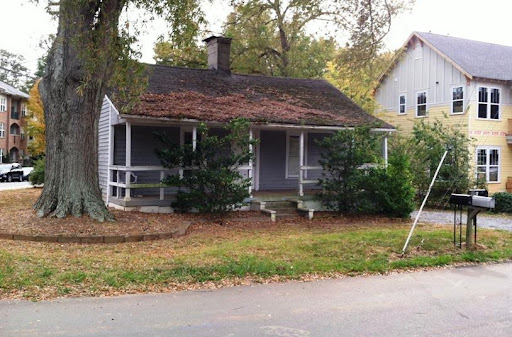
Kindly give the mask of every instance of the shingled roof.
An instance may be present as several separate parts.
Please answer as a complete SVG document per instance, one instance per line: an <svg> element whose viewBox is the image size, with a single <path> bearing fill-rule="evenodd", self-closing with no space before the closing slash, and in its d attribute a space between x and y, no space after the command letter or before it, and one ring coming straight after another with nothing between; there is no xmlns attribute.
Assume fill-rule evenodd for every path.
<svg viewBox="0 0 512 337"><path fill-rule="evenodd" d="M477 41L423 32L415 32L414 34L431 45L445 56L450 59L471 77L508 81L512 81L512 47L501 45Z"/></svg>
<svg viewBox="0 0 512 337"><path fill-rule="evenodd" d="M225 122L236 117L244 117L255 123L277 123L303 125L352 127L371 124L393 129L391 125L387 124L367 113L325 80L300 79L232 74L220 74L213 70L203 70L157 65L148 65L149 83L147 90L141 97L140 103L131 110L130 115L208 121Z"/></svg>

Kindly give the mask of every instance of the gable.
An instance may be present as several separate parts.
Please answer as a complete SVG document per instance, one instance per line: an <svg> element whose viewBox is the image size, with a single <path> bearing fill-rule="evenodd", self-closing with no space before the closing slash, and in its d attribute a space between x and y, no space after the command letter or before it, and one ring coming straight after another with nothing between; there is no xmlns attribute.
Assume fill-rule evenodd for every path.
<svg viewBox="0 0 512 337"><path fill-rule="evenodd" d="M466 76L448 60L425 43L418 39L411 39L410 42L397 58L391 68L381 80L380 86L376 89L375 96L384 111L394 111L398 109L398 95L405 94L407 98L407 107L414 107L416 95L418 91L427 91L429 104L446 104L451 100L450 93L451 87L458 85L465 85L467 81Z"/></svg>

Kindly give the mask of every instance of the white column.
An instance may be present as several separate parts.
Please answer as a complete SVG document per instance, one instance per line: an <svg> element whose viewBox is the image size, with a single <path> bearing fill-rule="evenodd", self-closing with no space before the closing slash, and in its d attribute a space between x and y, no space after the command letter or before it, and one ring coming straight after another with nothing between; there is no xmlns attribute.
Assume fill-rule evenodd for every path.
<svg viewBox="0 0 512 337"><path fill-rule="evenodd" d="M299 150L299 196L303 196L304 195L303 186L304 170L303 172L304 160L304 147L305 149L304 142L304 132L302 129L300 135L300 140L299 145L300 143Z"/></svg>
<svg viewBox="0 0 512 337"><path fill-rule="evenodd" d="M165 198L165 193L164 188L160 188L160 200L164 200ZM160 171L160 183L162 183L163 178L164 180L165 175L165 171Z"/></svg>
<svg viewBox="0 0 512 337"><path fill-rule="evenodd" d="M125 166L127 167L131 167L131 124L128 120L126 123L126 140L125 147L126 145L125 153L126 161ZM125 170L125 184L129 186L131 179L131 172L127 170L126 172ZM131 198L131 193L130 188L125 188L125 196L124 200L130 200Z"/></svg>
<svg viewBox="0 0 512 337"><path fill-rule="evenodd" d="M386 168L388 165L388 137L387 133L384 137L383 142L383 150L382 148L384 161Z"/></svg>
<svg viewBox="0 0 512 337"><path fill-rule="evenodd" d="M253 152L253 148L252 144L249 144L249 149L251 156L251 157L248 164L249 168L248 169L248 177L251 181L251 185L249 187L249 193L252 197L252 190L254 185L253 170L253 162L252 158ZM253 139L253 131L251 127L249 130L249 138L251 142Z"/></svg>
<svg viewBox="0 0 512 337"><path fill-rule="evenodd" d="M192 143L193 149L195 152L197 145L197 128L195 125L192 130Z"/></svg>

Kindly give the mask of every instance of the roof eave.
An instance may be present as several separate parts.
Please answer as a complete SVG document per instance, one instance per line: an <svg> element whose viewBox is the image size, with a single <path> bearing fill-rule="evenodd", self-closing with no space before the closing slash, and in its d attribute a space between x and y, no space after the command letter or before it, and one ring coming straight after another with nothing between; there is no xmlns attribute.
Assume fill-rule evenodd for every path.
<svg viewBox="0 0 512 337"><path fill-rule="evenodd" d="M165 121L171 123L192 123L192 124L205 122L205 123L213 125L223 125L227 122L213 121L204 121L196 119L182 118L183 119L166 117L148 116L143 116L131 114L122 113L118 116L122 119L129 120L161 121ZM302 128L324 130L332 130L351 129L356 126L344 126L322 125L303 124L299 125L298 124L276 123L272 122L266 123L251 122L251 125L271 127L290 128ZM391 127L382 127L380 128L372 128L371 131L382 132L395 132L397 128Z"/></svg>

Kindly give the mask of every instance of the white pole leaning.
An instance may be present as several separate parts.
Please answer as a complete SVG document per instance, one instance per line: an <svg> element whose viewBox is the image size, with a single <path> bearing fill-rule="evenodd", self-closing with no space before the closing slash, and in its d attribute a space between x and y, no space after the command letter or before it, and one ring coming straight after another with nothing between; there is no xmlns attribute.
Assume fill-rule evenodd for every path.
<svg viewBox="0 0 512 337"><path fill-rule="evenodd" d="M411 229L408 236L402 251L402 255L405 253L411 237L416 226L424 206L428 198L435 181L442 165L445 159L448 152L448 150L447 149L444 153L435 173L428 190L426 195L416 216L415 220Z"/></svg>

